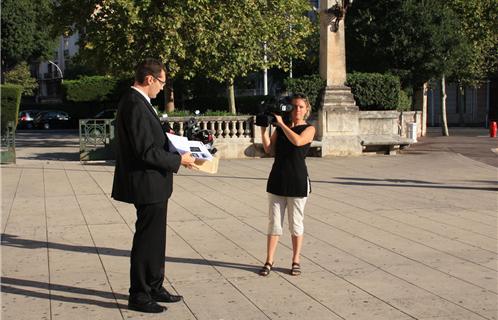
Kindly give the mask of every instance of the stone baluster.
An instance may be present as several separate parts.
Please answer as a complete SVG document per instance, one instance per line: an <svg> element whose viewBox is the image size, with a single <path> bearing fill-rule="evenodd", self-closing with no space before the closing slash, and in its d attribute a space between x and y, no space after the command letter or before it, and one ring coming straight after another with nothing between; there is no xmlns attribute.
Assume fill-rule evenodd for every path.
<svg viewBox="0 0 498 320"><path fill-rule="evenodd" d="M243 138L244 136L244 121L242 120L238 120L238 130L237 135L239 138Z"/></svg>
<svg viewBox="0 0 498 320"><path fill-rule="evenodd" d="M203 121L201 122L202 128L202 130L206 130L207 128L207 121Z"/></svg>
<svg viewBox="0 0 498 320"><path fill-rule="evenodd" d="M216 137L215 125L215 121L209 121L209 129L212 134Z"/></svg>
<svg viewBox="0 0 498 320"><path fill-rule="evenodd" d="M178 134L181 136L185 135L184 134L184 125L183 121L182 121L177 122L179 123L179 129Z"/></svg>
<svg viewBox="0 0 498 320"><path fill-rule="evenodd" d="M236 125L236 121L232 120L228 122L230 123L230 125L229 130L230 128L230 132L229 134L231 138L237 138L236 132L237 133Z"/></svg>
<svg viewBox="0 0 498 320"><path fill-rule="evenodd" d="M217 127L217 137L219 138L223 138L222 121L216 121Z"/></svg>
<svg viewBox="0 0 498 320"><path fill-rule="evenodd" d="M251 137L251 121L250 119L245 121L245 127L244 136L247 137Z"/></svg>
<svg viewBox="0 0 498 320"><path fill-rule="evenodd" d="M223 121L225 125L224 136L226 138L230 138L230 131L231 133L230 126L230 121L228 120L224 120L226 121Z"/></svg>

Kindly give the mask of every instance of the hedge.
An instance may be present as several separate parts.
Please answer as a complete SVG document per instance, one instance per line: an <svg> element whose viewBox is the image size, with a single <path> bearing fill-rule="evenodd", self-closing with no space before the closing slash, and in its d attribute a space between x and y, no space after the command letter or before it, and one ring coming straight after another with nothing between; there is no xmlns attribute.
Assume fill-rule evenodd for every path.
<svg viewBox="0 0 498 320"><path fill-rule="evenodd" d="M66 101L77 102L88 102L112 100L112 96L116 89L118 83L118 79L105 76L86 76L76 80L67 80L62 84L65 94Z"/></svg>
<svg viewBox="0 0 498 320"><path fill-rule="evenodd" d="M320 94L327 83L318 75L307 75L300 78L289 78L284 81L284 86L287 91L291 94L298 93L302 93L306 95L312 106L314 110L318 109L320 101Z"/></svg>
<svg viewBox="0 0 498 320"><path fill-rule="evenodd" d="M1 107L0 111L1 115L1 126L3 131L7 126L8 121L14 121L16 128L18 119L19 109L23 87L18 85L9 84L5 84L0 86L1 94Z"/></svg>
<svg viewBox="0 0 498 320"><path fill-rule="evenodd" d="M404 99L400 95L401 90L399 77L393 75L374 73L363 73L355 72L347 75L347 80L346 84L350 87L358 106L363 110L394 110L398 109L400 99Z"/></svg>

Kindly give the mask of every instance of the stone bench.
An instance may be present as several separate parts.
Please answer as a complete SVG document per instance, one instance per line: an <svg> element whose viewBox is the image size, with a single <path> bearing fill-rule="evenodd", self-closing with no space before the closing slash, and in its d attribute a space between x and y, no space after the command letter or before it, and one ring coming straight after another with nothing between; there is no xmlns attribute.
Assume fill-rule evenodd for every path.
<svg viewBox="0 0 498 320"><path fill-rule="evenodd" d="M411 139L403 137L396 135L378 135L373 134L369 135L360 135L360 142L362 146L364 152L373 152L386 154L391 155L395 155L398 149L402 149L407 147L411 144L415 142Z"/></svg>

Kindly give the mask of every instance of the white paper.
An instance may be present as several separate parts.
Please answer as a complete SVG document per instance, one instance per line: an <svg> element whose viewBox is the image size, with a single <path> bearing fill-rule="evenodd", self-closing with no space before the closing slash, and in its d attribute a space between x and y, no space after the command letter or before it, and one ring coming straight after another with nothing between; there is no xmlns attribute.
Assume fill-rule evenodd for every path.
<svg viewBox="0 0 498 320"><path fill-rule="evenodd" d="M191 152L192 156L198 159L212 161L213 157L206 147L202 142L189 140L185 137L180 136L167 133L166 134L168 138L170 148L182 154L187 152Z"/></svg>

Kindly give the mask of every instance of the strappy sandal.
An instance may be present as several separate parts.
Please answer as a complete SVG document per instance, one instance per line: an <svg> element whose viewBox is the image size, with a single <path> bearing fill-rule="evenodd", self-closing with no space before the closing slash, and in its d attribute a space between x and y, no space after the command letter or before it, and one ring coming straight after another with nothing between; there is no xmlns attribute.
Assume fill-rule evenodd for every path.
<svg viewBox="0 0 498 320"><path fill-rule="evenodd" d="M259 275L264 276L268 276L270 273L273 266L273 263L266 262L260 271L259 270Z"/></svg>
<svg viewBox="0 0 498 320"><path fill-rule="evenodd" d="M301 270L300 265L299 263L292 263L292 265L290 273L293 276L299 276L301 274Z"/></svg>

